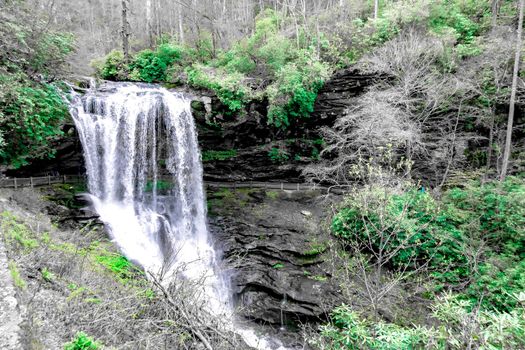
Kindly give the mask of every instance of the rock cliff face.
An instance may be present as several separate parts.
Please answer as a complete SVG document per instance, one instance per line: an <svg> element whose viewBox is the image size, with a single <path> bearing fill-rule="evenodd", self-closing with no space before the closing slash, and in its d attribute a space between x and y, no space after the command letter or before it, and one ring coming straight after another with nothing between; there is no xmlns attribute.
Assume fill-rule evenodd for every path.
<svg viewBox="0 0 525 350"><path fill-rule="evenodd" d="M210 229L223 253L223 259L227 271L231 271L232 292L242 315L258 322L276 325L296 325L300 322L313 321L325 318L327 313L338 303L340 293L337 286L332 284L328 266L330 259L330 236L322 229L325 216L324 206L319 203L319 193L313 192L271 191L249 189L233 190L208 191L208 200L210 211Z"/></svg>
<svg viewBox="0 0 525 350"><path fill-rule="evenodd" d="M301 120L301 124L293 130L279 130L268 127L266 115L267 102L255 102L248 107L246 115L233 122L225 122L219 121L221 128L214 129L204 123L205 119L203 106L196 108L194 113L199 123L199 138L204 155L210 151L223 150L235 151L233 156L223 159L204 159L205 178L211 180L265 180L269 179L278 180L299 181L302 167L313 160L320 148L316 146L316 140L320 140L316 129L323 126L332 125L336 117L344 112L353 102L352 98L359 95L372 84L383 77L375 75L366 75L351 69L346 69L338 72L328 81L320 92L310 118ZM277 153L276 149L284 155L281 160L271 156L271 152ZM212 102L212 106L217 106L217 102Z"/></svg>
<svg viewBox="0 0 525 350"><path fill-rule="evenodd" d="M316 158L319 151L317 128L324 125L330 125L352 102L352 97L357 96L379 77L371 75L364 75L354 70L342 70L334 75L325 85L320 93L311 117L302 121L300 126L291 130L284 130L268 127L266 117L267 101L257 101L248 105L244 114L232 120L224 116L223 107L216 97L206 92L186 91L192 98L193 113L197 124L199 141L203 155L204 175L206 180L225 181L276 180L299 181L302 167ZM64 136L52 142L57 150L56 158L48 160L35 160L31 165L15 171L8 171L7 176L41 176L55 173L66 174L84 174L82 150L73 122L69 121L63 126ZM111 88L102 86L101 90L111 92Z"/></svg>

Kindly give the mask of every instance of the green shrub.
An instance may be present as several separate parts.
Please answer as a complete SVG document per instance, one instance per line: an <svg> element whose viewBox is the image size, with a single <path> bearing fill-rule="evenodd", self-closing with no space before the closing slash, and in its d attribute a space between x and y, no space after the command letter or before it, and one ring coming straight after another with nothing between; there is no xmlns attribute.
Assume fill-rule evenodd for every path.
<svg viewBox="0 0 525 350"><path fill-rule="evenodd" d="M102 344L94 340L85 333L83 332L78 332L75 337L72 341L64 345L64 350L98 350L102 348Z"/></svg>
<svg viewBox="0 0 525 350"><path fill-rule="evenodd" d="M95 69L97 74L103 79L117 81L122 80L126 80L128 77L128 68L124 59L122 51L117 50L113 50L103 58L104 59L92 61L91 64Z"/></svg>
<svg viewBox="0 0 525 350"><path fill-rule="evenodd" d="M407 328L398 326L390 323L385 323L381 321L373 323L368 321L352 310L346 304L334 309L331 315L331 323L321 327L321 336L315 344L327 350L358 349L391 350L396 350L423 349L437 333L433 329L420 327Z"/></svg>
<svg viewBox="0 0 525 350"><path fill-rule="evenodd" d="M214 91L219 99L228 109L229 113L235 113L240 111L250 99L250 91L243 83L245 79L244 75L240 73L226 73L222 68L214 69L208 68L202 65L195 64L192 66L187 68L186 71L188 78L188 82L192 85L196 87L208 89Z"/></svg>
<svg viewBox="0 0 525 350"><path fill-rule="evenodd" d="M245 48L242 48L240 44L236 44L231 50L220 54L217 61L215 65L218 67L224 67L226 71L231 73L238 72L244 74L250 73L255 70L256 66L255 62L249 55Z"/></svg>
<svg viewBox="0 0 525 350"><path fill-rule="evenodd" d="M50 84L12 81L8 76L0 74L0 89L4 89L0 97L1 110L0 127L3 135L10 135L0 143L0 160L2 164L11 165L16 168L26 164L31 159L53 158L56 149L51 148L50 142L57 137L62 135L61 124L69 115L67 106L58 88Z"/></svg>
<svg viewBox="0 0 525 350"><path fill-rule="evenodd" d="M287 161L290 157L289 153L284 150L280 148L275 148L271 148L270 151L269 150L268 155L272 162L279 163L283 163Z"/></svg>
<svg viewBox="0 0 525 350"><path fill-rule="evenodd" d="M303 118L307 118L313 110L318 91L322 88L325 80L328 79L330 70L328 65L320 60L311 50L301 50L297 60L286 65L278 71L275 81L268 87L267 92L270 105L268 111L268 123L280 127L288 127L293 120Z"/></svg>
<svg viewBox="0 0 525 350"><path fill-rule="evenodd" d="M490 182L482 185L478 182L467 183L464 188L453 188L446 191L442 199L447 211L448 216L458 228L466 232L474 232L476 239L486 242L494 251L521 258L525 258L525 180L509 176L503 183L496 181Z"/></svg>
<svg viewBox="0 0 525 350"><path fill-rule="evenodd" d="M489 261L481 263L479 270L479 274L475 276L474 280L466 292L467 296L472 300L473 304L480 303L483 308L487 310L496 310L502 312L510 312L520 305L518 301L514 296L525 290L525 259L517 262L511 257L493 256Z"/></svg>
<svg viewBox="0 0 525 350"><path fill-rule="evenodd" d="M130 77L132 80L149 82L149 83L157 81L163 81L165 77L165 73L167 68L166 64L156 56L154 52L150 50L143 50L135 55L130 65Z"/></svg>
<svg viewBox="0 0 525 350"><path fill-rule="evenodd" d="M150 83L166 81L167 77L167 70L173 63L181 60L185 50L180 46L173 44L168 44L167 43L159 45L155 51L147 49L139 52L134 56L132 61L129 65L130 77L133 80L148 82Z"/></svg>
<svg viewBox="0 0 525 350"><path fill-rule="evenodd" d="M441 322L440 340L441 348L446 349L464 349L468 348L479 349L525 349L525 310L523 305L510 312L501 312L490 310L480 310L474 309L472 304L460 295L443 294L433 306L433 316ZM520 296L508 296L522 298L525 302L525 293Z"/></svg>
<svg viewBox="0 0 525 350"><path fill-rule="evenodd" d="M56 63L63 61L68 55L74 51L74 37L72 33L49 32L44 32L37 42L35 42L36 46L33 50L28 63L31 68L36 72L39 72L44 75L51 75L55 74L57 67L61 65Z"/></svg>
<svg viewBox="0 0 525 350"><path fill-rule="evenodd" d="M440 210L438 205L431 195L426 192L412 188L400 194L391 191L380 186L370 186L354 193L347 197L344 206L334 218L332 222L332 230L335 235L342 238L350 243L357 242L370 242L373 251L382 251L391 257L391 263L398 267L405 267L416 266L431 261L434 267L459 268L465 268L465 258L461 249L462 233L447 225L447 218ZM455 270L455 274L466 275L468 271L461 271ZM455 277L454 276L441 276L450 278Z"/></svg>

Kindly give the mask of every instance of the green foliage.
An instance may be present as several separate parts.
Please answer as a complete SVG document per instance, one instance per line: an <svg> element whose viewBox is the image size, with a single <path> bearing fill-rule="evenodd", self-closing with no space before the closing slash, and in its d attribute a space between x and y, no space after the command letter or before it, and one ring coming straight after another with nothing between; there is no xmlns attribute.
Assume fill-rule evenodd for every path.
<svg viewBox="0 0 525 350"><path fill-rule="evenodd" d="M335 235L351 243L355 241L370 241L373 249L392 256L391 260L394 265L400 267L411 267L420 265L430 261L435 268L439 267L448 268L465 265L465 258L461 249L461 243L464 238L461 233L448 225L446 214L441 213L438 204L429 193L412 188L401 194L394 193L380 186L370 186L349 196L345 202L344 207L334 218L332 222L332 230ZM463 277L468 271L455 271Z"/></svg>
<svg viewBox="0 0 525 350"><path fill-rule="evenodd" d="M279 192L275 191L266 191L265 193L267 197L273 200L276 200L278 198L279 194Z"/></svg>
<svg viewBox="0 0 525 350"><path fill-rule="evenodd" d="M53 273L46 268L48 267L44 267L41 271L42 278L47 282L51 282L53 281L55 277Z"/></svg>
<svg viewBox="0 0 525 350"><path fill-rule="evenodd" d="M230 150L211 150L203 151L202 154L202 161L204 162L215 161L220 161L227 160L233 158L237 156L237 150L232 149Z"/></svg>
<svg viewBox="0 0 525 350"><path fill-rule="evenodd" d="M125 283L131 280L136 276L139 271L126 257L119 254L115 254L107 252L101 252L100 251L101 255L96 255L95 260L103 266L114 274L120 282Z"/></svg>
<svg viewBox="0 0 525 350"><path fill-rule="evenodd" d="M311 50L300 50L296 60L287 64L278 70L275 82L268 87L267 92L270 104L268 112L268 123L280 127L285 127L289 126L293 119L307 118L313 110L318 91L322 88L324 82L329 76L329 68L327 64L322 62Z"/></svg>
<svg viewBox="0 0 525 350"><path fill-rule="evenodd" d="M423 326L402 327L392 323L386 323L381 321L371 322L344 304L332 312L330 323L321 327L320 337L313 344L324 350L360 349L375 350L449 349L458 350L470 347L478 349L520 349L525 347L525 310L522 306L510 312L499 312L480 310L470 310L473 306L467 301L462 299L460 295L443 294L433 306L433 315L440 323L438 328ZM525 292L514 297L525 302Z"/></svg>
<svg viewBox="0 0 525 350"><path fill-rule="evenodd" d="M283 263L274 263L276 264L272 265L272 268L277 269L281 269L285 266L284 265Z"/></svg>
<svg viewBox="0 0 525 350"><path fill-rule="evenodd" d="M381 350L416 349L421 349L425 347L435 333L435 331L421 327L407 328L398 326L394 324L381 322L372 323L363 318L357 313L353 311L346 305L342 305L334 310L331 316L331 323L321 327L321 337L316 344L326 350L359 349Z"/></svg>
<svg viewBox="0 0 525 350"><path fill-rule="evenodd" d="M228 73L222 69L212 69L198 64L192 66L187 68L186 71L188 77L188 81L192 86L208 89L214 91L219 99L228 109L229 113L234 113L238 112L243 108L250 98L250 91L243 83L245 79L244 75L240 73Z"/></svg>
<svg viewBox="0 0 525 350"><path fill-rule="evenodd" d="M55 74L57 68L55 65L61 65L65 58L74 51L74 36L70 33L51 32L44 32L37 44L33 54L28 63L34 71L39 72L45 75L51 75Z"/></svg>
<svg viewBox="0 0 525 350"><path fill-rule="evenodd" d="M122 51L117 50L113 50L102 59L100 60L94 60L91 64L95 69L97 73L102 79L111 80L125 80L127 77L127 68Z"/></svg>
<svg viewBox="0 0 525 350"><path fill-rule="evenodd" d="M72 341L64 345L64 350L98 350L102 348L102 344L94 340L85 333L83 332L78 332L75 337Z"/></svg>
<svg viewBox="0 0 525 350"><path fill-rule="evenodd" d="M469 347L483 349L520 349L525 348L525 308L523 307L525 299L525 293L522 292L518 295L511 295L507 297L521 300L521 306L510 312L502 312L490 310L475 310L470 302L463 299L461 295L445 294L433 305L433 316L441 321L441 343L443 349L464 349Z"/></svg>
<svg viewBox="0 0 525 350"><path fill-rule="evenodd" d="M17 265L14 261L9 261L8 264L8 268L10 272L11 277L15 286L20 289L25 289L27 285L25 281L21 276Z"/></svg>
<svg viewBox="0 0 525 350"><path fill-rule="evenodd" d="M474 281L466 292L466 294L470 299L474 303L479 301L484 309L506 312L510 312L519 306L518 300L513 296L525 291L525 259L518 262L513 259L508 257L494 256L489 261L482 263Z"/></svg>
<svg viewBox="0 0 525 350"><path fill-rule="evenodd" d="M327 244L324 242L320 243L314 242L310 244L310 249L307 250L301 253L301 255L310 256L316 256L321 254L325 252L328 248Z"/></svg>
<svg viewBox="0 0 525 350"><path fill-rule="evenodd" d="M66 106L57 87L48 82L56 80L61 76L67 55L73 51L73 35L50 30L49 22L42 17L39 9L29 7L26 3L16 1L3 4L0 16L0 36L2 43L2 49L0 53L0 162L5 165L10 165L16 168L26 164L31 159L51 158L54 154L50 141L61 134L60 125L68 115Z"/></svg>
<svg viewBox="0 0 525 350"><path fill-rule="evenodd" d="M267 97L270 103L268 114L268 124L285 128L297 120L308 117L312 111L319 90L329 76L331 69L330 65L322 59L320 53L315 51L313 43L303 42L304 47L299 47L296 41L280 34L280 24L283 20L274 10L264 10L257 18L255 31L251 36L234 44L230 50L218 53L217 58L213 58L214 52L211 36L205 35L195 43L195 48L188 48L173 44L161 44L155 51L143 50L135 55L129 65L124 64L121 52L113 51L101 62L95 64L100 76L105 79L118 80L128 79L149 82L165 82L170 80L172 73L184 70L188 85L213 91L226 108L225 115L235 115L240 113L251 99ZM265 89L254 92L245 74L260 75L262 79L267 79L271 84L262 84Z"/></svg>
<svg viewBox="0 0 525 350"><path fill-rule="evenodd" d="M14 215L7 211L3 211L1 215L1 230L5 237L7 243L14 246L15 248L27 253L39 246L39 242L36 238L32 231L24 224L19 222Z"/></svg>
<svg viewBox="0 0 525 350"><path fill-rule="evenodd" d="M50 142L58 136L62 135L61 124L68 116L68 110L59 90L55 86L43 83L37 84L26 81L22 82L14 81L8 76L0 74L0 89L5 89L0 96L0 101L2 118L0 118L0 128L4 135L9 135L0 146L0 159L3 164L10 164L16 168L28 163L28 160L36 158L40 159L53 157L55 152L50 146Z"/></svg>
<svg viewBox="0 0 525 350"><path fill-rule="evenodd" d="M463 188L454 188L447 191L442 200L448 208L448 213L453 219L456 226L465 231L475 232L477 239L485 241L495 251L525 259L525 184L523 180L515 177L509 177L502 183L495 181L482 185L478 182L469 183Z"/></svg>
<svg viewBox="0 0 525 350"><path fill-rule="evenodd" d="M230 73L237 72L244 74L248 74L254 71L256 67L255 61L250 57L245 48L241 47L241 44L237 44L230 50L225 52L221 52L218 57L217 62L214 64L218 67L224 67L225 70Z"/></svg>
<svg viewBox="0 0 525 350"><path fill-rule="evenodd" d="M131 80L150 82L161 82L167 80L167 70L172 64L182 59L185 50L180 45L162 44L154 51L148 49L139 52L134 56L132 61L129 65L130 75Z"/></svg>
<svg viewBox="0 0 525 350"><path fill-rule="evenodd" d="M509 293L518 291L524 286L522 262L525 256L525 185L521 179L509 177L504 183L494 182L483 184L471 183L462 188L452 188L446 191L438 202L427 192L412 189L400 194L392 193L380 187L371 186L351 194L345 202L343 207L332 221L332 230L336 236L350 243L369 238L374 249L381 249L392 256L393 265L404 266L419 262L431 261L429 266L435 270L433 276L438 280L450 283L457 283L476 272L472 271L467 257L470 245L481 242L489 248L484 257L494 257L483 263L478 262L479 272L469 290L469 295L473 298L485 298L484 305L495 307L499 310L509 310L503 299ZM384 237L390 237L385 244ZM511 302L510 307L516 304Z"/></svg>
<svg viewBox="0 0 525 350"><path fill-rule="evenodd" d="M289 153L284 150L280 148L272 147L268 153L268 155L272 162L279 163L283 163L287 161L290 157Z"/></svg>

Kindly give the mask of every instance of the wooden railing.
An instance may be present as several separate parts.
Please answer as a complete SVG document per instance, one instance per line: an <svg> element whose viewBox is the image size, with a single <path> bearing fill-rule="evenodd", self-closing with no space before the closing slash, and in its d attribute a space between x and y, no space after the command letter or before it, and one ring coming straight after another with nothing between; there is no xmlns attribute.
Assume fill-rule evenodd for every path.
<svg viewBox="0 0 525 350"><path fill-rule="evenodd" d="M86 176L72 175L61 175L57 176L30 177L24 178L0 178L0 188L12 188L17 189L27 187L32 187L48 186L54 184L62 184L81 183L86 180Z"/></svg>
<svg viewBox="0 0 525 350"><path fill-rule="evenodd" d="M306 191L315 191L328 192L338 194L346 192L339 188L331 188L314 184L305 183L275 182L248 181L240 182L222 182L206 181L205 186L212 188L228 188L232 189L251 188L258 188L270 190ZM82 183L87 180L86 176L80 175L61 175L57 176L30 177L24 178L0 178L0 188L14 188L12 189L31 188L45 186L49 186L53 184L69 184ZM159 180L165 178L161 177Z"/></svg>

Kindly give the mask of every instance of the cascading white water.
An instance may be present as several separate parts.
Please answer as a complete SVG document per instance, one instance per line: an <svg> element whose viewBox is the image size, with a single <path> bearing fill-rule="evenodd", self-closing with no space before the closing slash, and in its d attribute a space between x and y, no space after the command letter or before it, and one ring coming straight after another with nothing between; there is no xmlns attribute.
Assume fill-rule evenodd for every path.
<svg viewBox="0 0 525 350"><path fill-rule="evenodd" d="M83 96L75 95L71 104L71 110L83 147L91 202L103 222L108 226L111 237L120 248L124 255L158 276L165 276L168 280L177 272L190 279L203 281L204 293L208 307L214 313L228 314L231 309L227 284L217 270L216 254L207 232L205 202L202 178L203 173L199 148L189 100L182 95L155 86L120 83L105 91L92 89ZM284 349L278 341L257 337L252 330L234 326L233 319L225 318L235 330L252 347L265 350L275 348Z"/></svg>
<svg viewBox="0 0 525 350"><path fill-rule="evenodd" d="M194 279L205 279L209 297L223 303L227 300L228 292L219 274L215 273L216 255L207 233L205 202L202 179L202 168L196 134L190 108L190 101L180 94L173 93L159 87L118 84L109 92L90 91L82 97L76 96L72 104L72 112L83 146L91 201L100 218L109 228L110 235L126 256L140 264L147 270L158 275L168 276L175 271L182 272L186 277Z"/></svg>

